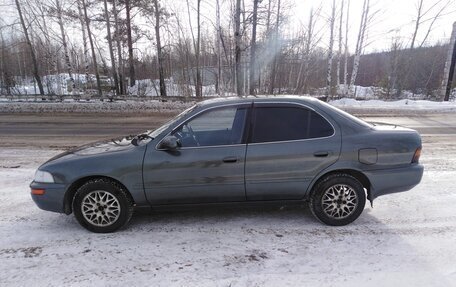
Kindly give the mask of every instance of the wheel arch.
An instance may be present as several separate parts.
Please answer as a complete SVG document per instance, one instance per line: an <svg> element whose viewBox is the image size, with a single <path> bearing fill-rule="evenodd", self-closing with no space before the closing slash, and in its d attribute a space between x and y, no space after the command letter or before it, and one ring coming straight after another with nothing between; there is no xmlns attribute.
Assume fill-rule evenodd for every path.
<svg viewBox="0 0 456 287"><path fill-rule="evenodd" d="M315 180L313 182L309 188L307 193L306 195L306 199L308 199L311 195L313 191L315 186L325 178L333 174L341 174L339 173L347 174L351 176L352 176L359 181L366 190L367 194L367 198L372 204L371 193L372 186L369 179L365 174L358 170L352 169L335 169L337 170L332 170L325 173L321 175Z"/></svg>
<svg viewBox="0 0 456 287"><path fill-rule="evenodd" d="M135 205L135 201L130 192L124 184L118 180L114 178L108 176L100 175L90 175L92 176L87 176L80 178L76 180L72 183L70 185L67 189L65 193L64 200L64 211L67 215L72 213L72 202L76 192L81 186L90 180L101 179L105 179L113 182L117 184L123 188L133 204Z"/></svg>

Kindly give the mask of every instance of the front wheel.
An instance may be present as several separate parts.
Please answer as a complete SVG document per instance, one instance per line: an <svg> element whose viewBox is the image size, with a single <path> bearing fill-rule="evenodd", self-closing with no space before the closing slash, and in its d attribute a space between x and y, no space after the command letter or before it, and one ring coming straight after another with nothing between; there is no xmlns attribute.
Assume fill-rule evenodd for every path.
<svg viewBox="0 0 456 287"><path fill-rule="evenodd" d="M87 182L78 189L73 200L73 211L78 222L84 227L92 232L101 233L106 233L113 232L127 224L132 216L133 210L133 205L125 190L119 185L112 181L105 179L95 179Z"/></svg>
<svg viewBox="0 0 456 287"><path fill-rule="evenodd" d="M310 199L310 208L314 216L319 220L327 225L340 226L349 224L358 218L361 214L364 208L366 200L366 197L364 189L362 185L357 179L350 175L346 174L334 174L327 177L318 183L314 189Z"/></svg>

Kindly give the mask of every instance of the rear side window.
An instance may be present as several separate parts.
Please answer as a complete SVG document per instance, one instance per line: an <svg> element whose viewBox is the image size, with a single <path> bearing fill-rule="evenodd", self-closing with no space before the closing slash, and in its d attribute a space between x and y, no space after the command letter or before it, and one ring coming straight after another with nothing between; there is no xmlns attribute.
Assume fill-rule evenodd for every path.
<svg viewBox="0 0 456 287"><path fill-rule="evenodd" d="M252 135L252 143L270 142L296 140L325 137L331 136L334 131L330 123L316 112L309 109L298 107L256 107L254 114L254 127Z"/></svg>

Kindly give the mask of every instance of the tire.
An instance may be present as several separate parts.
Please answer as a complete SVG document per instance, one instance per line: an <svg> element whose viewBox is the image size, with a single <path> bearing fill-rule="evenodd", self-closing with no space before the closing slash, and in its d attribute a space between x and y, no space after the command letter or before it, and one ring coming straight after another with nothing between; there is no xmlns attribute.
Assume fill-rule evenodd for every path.
<svg viewBox="0 0 456 287"><path fill-rule="evenodd" d="M90 231L97 233L108 233L113 232L125 226L130 220L133 213L133 203L126 190L116 183L107 179L94 179L88 181L77 190L74 197L72 205L73 211L76 218L80 225Z"/></svg>
<svg viewBox="0 0 456 287"><path fill-rule="evenodd" d="M333 226L341 226L349 224L358 218L363 211L366 200L366 195L363 186L357 179L352 176L347 174L340 173L330 175L321 180L315 187L310 198L309 205L313 215L321 222Z"/></svg>

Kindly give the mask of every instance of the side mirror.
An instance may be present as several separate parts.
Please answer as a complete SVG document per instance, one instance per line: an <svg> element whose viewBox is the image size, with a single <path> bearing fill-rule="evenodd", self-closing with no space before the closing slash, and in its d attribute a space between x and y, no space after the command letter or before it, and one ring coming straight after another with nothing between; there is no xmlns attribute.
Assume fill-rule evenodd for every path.
<svg viewBox="0 0 456 287"><path fill-rule="evenodd" d="M172 151L176 150L181 146L178 138L172 135L169 135L162 139L162 140L158 147L160 149Z"/></svg>

